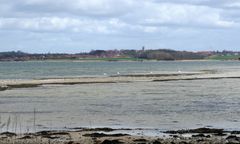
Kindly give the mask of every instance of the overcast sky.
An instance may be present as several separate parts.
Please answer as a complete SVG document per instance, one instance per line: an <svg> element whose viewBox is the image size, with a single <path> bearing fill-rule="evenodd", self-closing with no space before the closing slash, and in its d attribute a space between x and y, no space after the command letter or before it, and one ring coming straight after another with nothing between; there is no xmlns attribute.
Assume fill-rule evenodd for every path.
<svg viewBox="0 0 240 144"><path fill-rule="evenodd" d="M179 50L189 50L193 51L212 50L240 50L240 0L0 0L0 51L8 51L17 50L40 53L45 52L64 52L71 53L87 51L94 49L140 49L144 45L146 49L169 48Z"/></svg>

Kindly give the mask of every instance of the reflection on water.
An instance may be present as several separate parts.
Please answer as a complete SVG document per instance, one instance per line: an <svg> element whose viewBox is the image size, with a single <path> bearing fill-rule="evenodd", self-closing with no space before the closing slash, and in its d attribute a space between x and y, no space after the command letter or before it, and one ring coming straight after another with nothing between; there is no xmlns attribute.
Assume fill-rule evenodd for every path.
<svg viewBox="0 0 240 144"><path fill-rule="evenodd" d="M184 81L154 82L117 83L113 84L94 84L72 85L46 85L38 88L16 89L0 92L0 114L2 122L7 121L8 117L16 115L21 123L23 128L31 127L33 123L33 111L36 107L36 122L39 129L47 127L57 128L70 127L112 127L143 128L174 129L193 128L206 126L210 126L231 129L236 129L240 127L240 87L240 79L222 79L220 80L206 80Z"/></svg>

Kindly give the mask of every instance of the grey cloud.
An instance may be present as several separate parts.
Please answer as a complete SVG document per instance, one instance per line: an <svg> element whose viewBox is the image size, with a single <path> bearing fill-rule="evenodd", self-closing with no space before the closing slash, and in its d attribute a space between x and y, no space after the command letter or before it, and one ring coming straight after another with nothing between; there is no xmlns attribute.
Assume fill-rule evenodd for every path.
<svg viewBox="0 0 240 144"><path fill-rule="evenodd" d="M151 46L173 46L178 47L175 45L169 45L169 42L165 42L164 39L168 41L172 38L177 39L188 38L197 35L202 34L207 31L211 30L216 33L220 31L235 31L239 30L240 18L239 0L60 0L56 1L50 0L0 0L0 30L15 33L13 32L35 33L46 36L46 39L50 39L50 41L61 34L67 37L70 35L75 35L88 36L88 39L98 39L98 35L101 39L109 39L109 43L112 40L111 46L115 45L113 41L124 42L136 41L134 43L144 44L144 39L148 39L145 43L155 43ZM87 47L95 47L92 45L87 45L86 42L71 41L72 44L66 44L71 42L60 40L68 46L74 47L75 46L83 45ZM25 47L23 46L28 44L27 42L23 44L19 39L19 46ZM32 44L37 43L37 41L33 40ZM45 47L53 47L54 43L53 44ZM160 38L162 45L158 43ZM53 33L59 33L52 36L51 34ZM235 37L239 33L234 33ZM205 40L203 37L201 43ZM16 35L14 38L18 39ZM91 41L89 40L83 39L86 41Z"/></svg>
<svg viewBox="0 0 240 144"><path fill-rule="evenodd" d="M7 12L15 14L15 17L11 16L8 18L4 18L0 19L0 28L12 28L14 27L27 30L28 28L31 30L60 30L60 31L69 29L69 31L93 31L106 33L108 31L117 31L118 28L123 26L127 29L141 30L147 32L152 32L157 31L157 27L177 26L182 27L206 27L212 28L216 27L225 28L237 25L233 17L229 18L226 14L222 17L223 10L218 8L212 8L200 5L192 5L195 4L211 3L209 0L194 0L190 1L182 0L177 1L175 0L169 1L157 0L153 1L121 0L118 1L114 0L90 0L86 1L80 0L61 0L57 1L41 0L27 0L11 1L2 0L7 3L3 6ZM119 27L115 24L113 27L109 22L113 19L118 19Z"/></svg>
<svg viewBox="0 0 240 144"><path fill-rule="evenodd" d="M44 15L53 15L51 14L60 15L69 15L84 16L97 18L100 17L112 17L119 16L123 14L129 10L132 4L131 0L122 0L118 1L114 0L90 0L86 1L82 0L60 0L56 1L42 0L19 0L12 5L13 9L14 9L19 12L25 12L25 14L32 13Z"/></svg>
<svg viewBox="0 0 240 144"><path fill-rule="evenodd" d="M154 26L167 26L171 27L172 26L177 27L175 26L184 27L196 27L205 28L203 27L210 28L226 28L233 27L237 25L238 25L234 20L230 19L225 19L225 17L222 17L223 10L222 9L206 7L207 6L200 6L184 4L168 3L144 3L146 4L140 6L141 11L136 11L132 13L130 13L127 17L127 21L132 21L139 24L143 25Z"/></svg>
<svg viewBox="0 0 240 144"><path fill-rule="evenodd" d="M35 31L42 32L40 31L47 32L45 31L54 32L58 31L61 32L68 31L73 32L80 33L78 32L97 33L102 33L104 34L113 33L117 30L122 28L128 25L116 19L103 20L99 21L100 20L86 19L73 18L65 17L40 17L38 18L0 18L0 28L4 29L13 30L15 29Z"/></svg>
<svg viewBox="0 0 240 144"><path fill-rule="evenodd" d="M167 0L169 1L163 0L153 0L154 2L161 3L170 3L185 4L196 5L200 5L209 7L220 8L226 8L232 6L238 5L239 1L237 0Z"/></svg>

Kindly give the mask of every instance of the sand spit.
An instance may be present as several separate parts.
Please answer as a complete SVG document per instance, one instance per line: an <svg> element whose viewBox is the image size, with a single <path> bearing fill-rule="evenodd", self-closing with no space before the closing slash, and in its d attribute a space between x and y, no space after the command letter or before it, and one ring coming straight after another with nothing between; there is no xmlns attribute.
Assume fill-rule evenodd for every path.
<svg viewBox="0 0 240 144"><path fill-rule="evenodd" d="M59 84L64 85L85 84L107 83L118 83L139 82L149 82L166 81L187 80L193 80L210 79L214 79L235 78L240 78L240 72L227 72L221 73L213 71L200 71L198 72L187 72L167 73L152 73L140 74L118 75L107 76L91 77L86 77L56 78L43 79L21 80L0 80L0 91L2 91L17 88L24 88L37 87L43 85Z"/></svg>
<svg viewBox="0 0 240 144"><path fill-rule="evenodd" d="M171 144L190 144L194 143L209 144L219 144L236 143L240 143L239 131L224 131L221 129L215 129L203 128L188 130L173 131L163 132L160 131L161 134L153 136L149 136L141 134L129 134L128 131L133 131L130 129L119 129L102 128L100 129L77 129L73 131L42 131L34 133L21 134L17 134L8 132L0 133L0 143L9 144L13 144L11 143L18 144L126 144ZM139 129L139 131L146 131L143 129ZM121 130L121 133L118 133L119 130Z"/></svg>

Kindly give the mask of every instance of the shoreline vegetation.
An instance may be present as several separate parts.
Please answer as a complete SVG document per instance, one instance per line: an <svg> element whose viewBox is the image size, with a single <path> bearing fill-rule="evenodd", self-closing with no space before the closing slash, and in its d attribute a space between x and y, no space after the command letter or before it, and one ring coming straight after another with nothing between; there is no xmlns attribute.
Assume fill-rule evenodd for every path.
<svg viewBox="0 0 240 144"><path fill-rule="evenodd" d="M179 51L168 49L152 49L146 50L144 47L140 50L93 50L89 52L85 52L73 54L61 53L56 53L36 54L32 54L19 51L4 52L0 52L0 61L59 61L63 60L80 61L107 61L111 62L122 61L153 61L151 60L160 61L164 61L199 60L240 60L240 52L230 51L202 51L198 52L184 51Z"/></svg>
<svg viewBox="0 0 240 144"><path fill-rule="evenodd" d="M54 78L50 78L23 80L0 80L0 91L3 91L18 88L31 88L40 86L45 85L65 85L86 84L108 83L120 83L141 82L157 82L170 81L189 80L193 80L214 79L229 79L240 78L240 72L237 71L233 72L228 72L222 73L211 70L204 70L206 71L190 72L181 72L181 71L173 73L147 73L131 74L123 75L119 74L115 75L111 75L92 77L76 77Z"/></svg>
<svg viewBox="0 0 240 144"><path fill-rule="evenodd" d="M210 144L214 143L219 144L230 144L240 143L240 131L226 131L222 129L209 128L205 128L189 129L172 131L151 130L155 133L152 135L145 135L144 132L150 129L123 129L101 128L74 128L70 130L62 130L58 131L54 130L48 131L40 131L32 133L28 133L18 134L10 132L6 132L0 133L0 143L9 144L62 144L126 144L173 144L190 144L195 143Z"/></svg>

